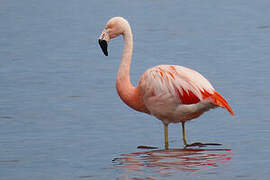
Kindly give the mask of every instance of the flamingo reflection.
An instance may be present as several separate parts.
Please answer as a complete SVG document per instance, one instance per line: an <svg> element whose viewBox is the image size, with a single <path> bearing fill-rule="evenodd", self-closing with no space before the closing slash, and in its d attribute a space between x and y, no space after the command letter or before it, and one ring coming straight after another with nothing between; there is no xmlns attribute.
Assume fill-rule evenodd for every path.
<svg viewBox="0 0 270 180"><path fill-rule="evenodd" d="M160 175L165 175L165 176L173 174L179 171L191 172L195 172L204 168L219 167L221 166L221 164L231 160L231 149L188 149L187 148L183 149L157 150L131 153L129 154L122 154L121 157L117 158L113 160L115 167L125 169L125 179L129 179L128 177L133 175L137 176L141 173L146 172L152 171L151 176L145 179L156 179L153 177ZM134 177L130 179L138 179L138 177Z"/></svg>

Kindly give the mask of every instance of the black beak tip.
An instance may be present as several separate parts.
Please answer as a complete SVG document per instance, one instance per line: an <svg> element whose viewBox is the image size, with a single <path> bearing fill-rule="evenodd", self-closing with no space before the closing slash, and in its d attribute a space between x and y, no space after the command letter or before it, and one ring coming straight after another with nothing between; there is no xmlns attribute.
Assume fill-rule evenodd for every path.
<svg viewBox="0 0 270 180"><path fill-rule="evenodd" d="M98 41L101 48L105 56L108 56L108 52L107 49L108 45L106 40L99 39Z"/></svg>

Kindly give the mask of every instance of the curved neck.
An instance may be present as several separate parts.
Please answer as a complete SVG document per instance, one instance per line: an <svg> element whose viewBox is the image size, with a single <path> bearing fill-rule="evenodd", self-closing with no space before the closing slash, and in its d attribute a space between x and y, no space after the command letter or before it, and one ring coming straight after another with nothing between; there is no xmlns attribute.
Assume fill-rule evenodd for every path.
<svg viewBox="0 0 270 180"><path fill-rule="evenodd" d="M148 111L144 105L140 93L139 89L134 87L131 83L130 80L130 66L132 58L133 46L133 37L131 29L128 23L123 33L124 44L124 48L121 60L121 63L118 71L116 84L116 88L119 95L122 100L130 107L138 111L144 112L148 113Z"/></svg>
<svg viewBox="0 0 270 180"><path fill-rule="evenodd" d="M124 44L124 48L121 60L121 63L118 71L117 78L117 85L126 84L127 84L134 88L131 83L130 80L130 66L132 58L133 46L133 36L129 24L123 34Z"/></svg>

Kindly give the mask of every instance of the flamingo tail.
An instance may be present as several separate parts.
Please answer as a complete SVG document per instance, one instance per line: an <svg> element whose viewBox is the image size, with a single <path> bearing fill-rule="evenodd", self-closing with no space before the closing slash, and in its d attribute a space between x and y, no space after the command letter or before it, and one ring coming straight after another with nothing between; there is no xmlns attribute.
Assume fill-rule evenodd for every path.
<svg viewBox="0 0 270 180"><path fill-rule="evenodd" d="M212 96L214 100L214 104L216 104L216 105L224 108L227 109L228 112L231 113L232 117L234 114L234 112L233 111L226 100L217 92L215 91L213 95Z"/></svg>

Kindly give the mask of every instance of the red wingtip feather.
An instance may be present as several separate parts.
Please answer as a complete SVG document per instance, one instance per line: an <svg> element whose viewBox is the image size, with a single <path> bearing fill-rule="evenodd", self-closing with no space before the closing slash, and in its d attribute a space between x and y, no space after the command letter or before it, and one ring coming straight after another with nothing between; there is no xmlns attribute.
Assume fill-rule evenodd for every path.
<svg viewBox="0 0 270 180"><path fill-rule="evenodd" d="M214 100L214 103L219 106L227 109L227 111L231 113L233 117L234 113L231 108L227 102L219 93L215 91L213 95L212 96Z"/></svg>

